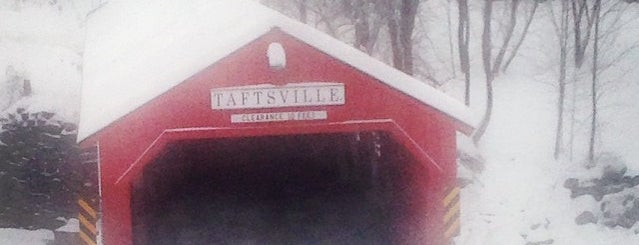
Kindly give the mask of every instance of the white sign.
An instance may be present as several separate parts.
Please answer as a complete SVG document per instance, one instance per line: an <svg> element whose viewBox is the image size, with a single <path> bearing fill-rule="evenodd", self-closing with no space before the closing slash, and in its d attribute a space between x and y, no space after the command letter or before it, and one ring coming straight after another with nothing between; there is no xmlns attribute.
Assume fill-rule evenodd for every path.
<svg viewBox="0 0 639 245"><path fill-rule="evenodd" d="M327 119L327 111L300 111L298 112L270 112L262 113L240 114L235 114L231 115L231 123L249 123L268 122L291 121L316 120L323 120Z"/></svg>
<svg viewBox="0 0 639 245"><path fill-rule="evenodd" d="M344 84L338 83L316 82L318 83L303 83L289 84L284 86L266 85L245 86L241 87L217 88L211 90L211 101L212 109L216 110L231 109L246 109L269 108L334 105L341 105L345 104L345 91Z"/></svg>

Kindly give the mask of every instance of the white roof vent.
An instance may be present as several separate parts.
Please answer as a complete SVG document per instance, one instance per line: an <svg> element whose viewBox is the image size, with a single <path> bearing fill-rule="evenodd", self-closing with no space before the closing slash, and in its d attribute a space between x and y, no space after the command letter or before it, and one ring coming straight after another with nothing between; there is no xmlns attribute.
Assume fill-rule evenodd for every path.
<svg viewBox="0 0 639 245"><path fill-rule="evenodd" d="M273 69L280 70L285 68L286 66L286 56L285 51L283 47L280 43L276 42L272 42L274 43L270 43L267 52L267 54L269 61L270 68Z"/></svg>

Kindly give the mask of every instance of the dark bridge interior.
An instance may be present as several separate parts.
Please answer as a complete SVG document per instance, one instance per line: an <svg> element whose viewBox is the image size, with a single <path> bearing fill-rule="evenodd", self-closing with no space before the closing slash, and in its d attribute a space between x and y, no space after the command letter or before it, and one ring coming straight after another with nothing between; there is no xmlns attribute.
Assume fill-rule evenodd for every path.
<svg viewBox="0 0 639 245"><path fill-rule="evenodd" d="M132 187L132 207L134 244L384 244L393 244L403 231L401 224L410 214L409 204L415 188L408 181L409 167L416 164L415 160L400 146L383 132L360 132L358 133L300 135L218 139L176 142L169 146L162 156L146 167L141 178Z"/></svg>

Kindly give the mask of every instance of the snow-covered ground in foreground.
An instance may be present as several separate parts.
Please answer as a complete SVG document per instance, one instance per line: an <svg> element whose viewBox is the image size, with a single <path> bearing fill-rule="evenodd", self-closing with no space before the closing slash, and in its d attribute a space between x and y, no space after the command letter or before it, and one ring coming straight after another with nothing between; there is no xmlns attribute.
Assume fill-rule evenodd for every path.
<svg viewBox="0 0 639 245"><path fill-rule="evenodd" d="M0 229L0 244L13 245L45 245L49 242L53 241L54 235L52 231L42 229L33 231L17 229L9 229Z"/></svg>
<svg viewBox="0 0 639 245"><path fill-rule="evenodd" d="M485 170L473 183L462 190L462 231L455 244L488 244L499 245L522 244L551 241L555 244L591 244L595 245L618 244L639 244L639 236L635 232L639 230L639 226L635 225L632 229L609 228L593 224L579 226L575 224L575 218L582 212L598 206L591 196L582 196L574 200L570 198L570 191L563 186L564 180L577 174L575 165L565 161L559 161L552 159L553 149L555 110L554 88L541 83L530 77L520 76L506 76L496 81L494 113L491 124L479 149L486 160Z"/></svg>
<svg viewBox="0 0 639 245"><path fill-rule="evenodd" d="M43 229L35 230L28 230L8 228L0 228L0 244L5 245L46 245L51 243L54 239L54 232L50 230ZM67 224L57 229L56 231L65 232L79 232L79 223L78 219L71 219L67 221Z"/></svg>

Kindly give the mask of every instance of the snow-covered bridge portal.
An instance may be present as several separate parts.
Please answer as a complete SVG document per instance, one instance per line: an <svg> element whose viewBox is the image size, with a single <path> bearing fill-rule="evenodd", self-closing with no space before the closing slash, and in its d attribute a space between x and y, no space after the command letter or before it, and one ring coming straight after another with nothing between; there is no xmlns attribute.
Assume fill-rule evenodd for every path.
<svg viewBox="0 0 639 245"><path fill-rule="evenodd" d="M459 226L456 192L456 131L471 132L470 116L463 105L422 82L385 65L351 47L309 27L296 22L251 1L215 1L193 0L144 3L124 1L110 2L90 16L85 54L83 94L79 139L83 147L97 147L99 151L102 237L106 245L241 242L258 244L310 242L384 244L445 244Z"/></svg>

